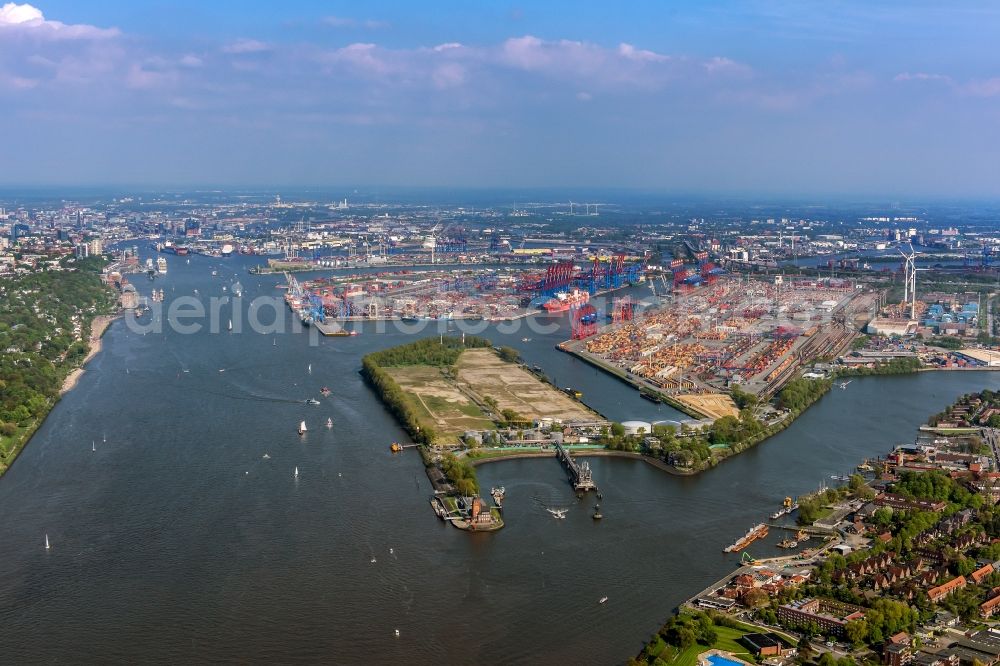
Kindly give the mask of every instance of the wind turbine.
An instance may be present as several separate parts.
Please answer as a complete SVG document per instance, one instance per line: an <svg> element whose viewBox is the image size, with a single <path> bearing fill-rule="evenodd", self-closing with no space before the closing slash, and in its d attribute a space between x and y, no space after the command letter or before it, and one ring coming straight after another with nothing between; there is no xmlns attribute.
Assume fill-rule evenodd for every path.
<svg viewBox="0 0 1000 666"><path fill-rule="evenodd" d="M431 262L433 265L436 261L435 258L435 254L437 242L437 238L436 234L441 223L436 223L423 243L425 248L429 248L431 251Z"/></svg>

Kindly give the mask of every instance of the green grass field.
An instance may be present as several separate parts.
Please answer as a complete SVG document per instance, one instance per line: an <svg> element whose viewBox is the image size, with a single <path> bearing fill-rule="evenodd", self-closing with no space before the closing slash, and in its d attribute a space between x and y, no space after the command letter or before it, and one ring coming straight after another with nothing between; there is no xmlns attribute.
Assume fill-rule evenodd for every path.
<svg viewBox="0 0 1000 666"><path fill-rule="evenodd" d="M732 653L737 657L751 663L757 663L757 661L738 640L747 633L752 633L755 629L737 629L726 627L716 626L715 630L719 639L711 646L697 643L682 651L678 651L676 647L666 645L659 637L654 645L653 654L665 663L671 666L696 666L698 655L708 650L717 649Z"/></svg>

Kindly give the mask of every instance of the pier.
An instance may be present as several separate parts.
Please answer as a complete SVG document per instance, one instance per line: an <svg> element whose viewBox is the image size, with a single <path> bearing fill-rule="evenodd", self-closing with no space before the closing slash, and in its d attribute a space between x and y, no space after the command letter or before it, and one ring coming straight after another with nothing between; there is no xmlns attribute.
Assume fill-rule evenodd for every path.
<svg viewBox="0 0 1000 666"><path fill-rule="evenodd" d="M570 477L570 481L575 490L595 490L598 488L592 478L592 472L588 462L578 463L573 459L568 450L564 449L561 444L556 443L556 456L565 467Z"/></svg>

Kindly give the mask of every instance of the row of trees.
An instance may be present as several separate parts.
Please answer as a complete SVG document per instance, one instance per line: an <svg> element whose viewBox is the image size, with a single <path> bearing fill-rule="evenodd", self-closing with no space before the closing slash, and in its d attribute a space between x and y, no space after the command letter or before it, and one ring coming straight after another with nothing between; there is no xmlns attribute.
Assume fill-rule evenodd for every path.
<svg viewBox="0 0 1000 666"><path fill-rule="evenodd" d="M833 383L831 379L824 379L812 380L801 378L796 378L788 382L778 395L777 406L781 409L786 409L798 414L831 389Z"/></svg>
<svg viewBox="0 0 1000 666"><path fill-rule="evenodd" d="M489 347L493 344L487 339L479 336L467 335L463 337L446 336L442 337L430 337L407 344L371 353L363 358L380 367L423 365L438 367L453 366L464 349Z"/></svg>
<svg viewBox="0 0 1000 666"><path fill-rule="evenodd" d="M907 374L918 371L922 366L920 359L916 357L906 357L904 358L894 358L886 362L878 363L873 367L862 367L840 368L837 372L838 377L863 376Z"/></svg>

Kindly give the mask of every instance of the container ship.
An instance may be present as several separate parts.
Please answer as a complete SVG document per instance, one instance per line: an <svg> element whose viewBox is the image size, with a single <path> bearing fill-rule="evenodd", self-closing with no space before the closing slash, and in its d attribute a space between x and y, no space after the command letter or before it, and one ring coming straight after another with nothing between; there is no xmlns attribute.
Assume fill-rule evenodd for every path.
<svg viewBox="0 0 1000 666"><path fill-rule="evenodd" d="M590 297L587 292L579 290L574 290L571 292L559 292L552 298L545 302L542 306L547 312L562 312L587 303Z"/></svg>
<svg viewBox="0 0 1000 666"><path fill-rule="evenodd" d="M744 549L756 540L766 537L769 531L768 526L761 522L752 528L742 537L733 544L725 548L724 552L729 553L738 552Z"/></svg>

